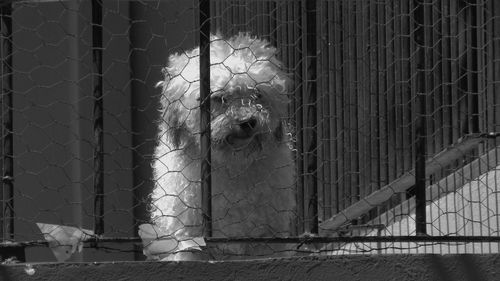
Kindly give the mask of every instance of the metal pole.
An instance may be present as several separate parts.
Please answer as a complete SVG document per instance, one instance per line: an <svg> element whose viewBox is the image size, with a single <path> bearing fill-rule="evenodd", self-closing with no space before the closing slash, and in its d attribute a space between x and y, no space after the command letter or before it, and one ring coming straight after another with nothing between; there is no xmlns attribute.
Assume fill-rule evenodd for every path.
<svg viewBox="0 0 500 281"><path fill-rule="evenodd" d="M102 43L103 39L102 26L102 0L92 0L92 45L93 67L93 86L94 108L93 112L94 132L94 218L94 228L95 234L100 235L104 233L104 184L103 171L104 167L103 154L103 97L102 70Z"/></svg>
<svg viewBox="0 0 500 281"><path fill-rule="evenodd" d="M417 83L416 87L417 91L416 108L417 121L416 128L416 144L415 151L416 155L415 162L415 208L416 212L415 221L417 235L426 235L426 170L425 172L426 164L426 97L427 93L426 82L426 73L428 70L426 67L425 59L427 44L426 39L425 24L432 24L426 22L425 19L427 5L426 0L415 0L415 4L414 17L416 25L415 35L415 39L417 46Z"/></svg>
<svg viewBox="0 0 500 281"><path fill-rule="evenodd" d="M303 136L303 169L304 173L303 178L304 212L304 231L310 233L318 233L318 177L317 172L318 168L317 159L317 129L318 124L317 111L317 46L316 42L317 38L316 33L316 0L305 1L305 9L302 10L305 12L306 38L305 47L306 53L305 78L305 89L302 100L304 124L302 138Z"/></svg>
<svg viewBox="0 0 500 281"><path fill-rule="evenodd" d="M211 151L210 134L211 130L210 125L210 41L210 0L199 0L200 48L200 104L201 154L202 161L201 164L201 183L202 199L203 235L206 237L212 237L212 211L211 188Z"/></svg>
<svg viewBox="0 0 500 281"><path fill-rule="evenodd" d="M69 77L68 94L70 102L75 110L70 117L71 130L68 137L73 140L69 146L73 157L71 164L71 177L72 181L71 186L71 203L72 218L74 225L78 227L82 227L82 203L83 199L82 194L82 186L83 186L81 161L82 157L82 149L81 114L81 107L80 102L81 94L78 81L80 80L79 46L80 46L78 30L79 24L79 12L80 6L78 1L68 1L67 8L70 14L67 19L67 32L73 36L68 38L70 41L68 53L70 59L67 63L68 65ZM72 259L79 262L83 261L83 252L75 252Z"/></svg>
<svg viewBox="0 0 500 281"><path fill-rule="evenodd" d="M14 201L13 194L14 190L13 183L13 106L12 88L13 86L12 65L13 61L12 56L12 9L10 4L6 4L0 8L0 15L1 19L0 26L0 37L1 45L0 49L1 69L1 86L2 90L1 97L1 105L2 111L1 115L2 129L2 182L1 201L2 205L0 210L1 214L2 223L0 223L2 239L5 240L14 238Z"/></svg>
<svg viewBox="0 0 500 281"><path fill-rule="evenodd" d="M143 110L145 101L150 102L151 97L141 94L144 90L146 82L137 77L145 77L147 69L144 64L146 54L141 51L141 43L145 41L144 37L147 32L147 26L141 24L146 18L147 8L144 4L137 1L129 1L130 43L130 56L129 65L131 72L131 94L132 116L131 120L132 132L132 146L136 149L132 149L133 176L133 201L134 233L138 233L138 226L142 224L150 221L150 213L149 209L150 205L149 196L153 189L154 184L153 179L153 172L150 165L144 165L144 162L151 160L144 156L152 153L150 151L151 146L142 145L149 141L149 136L153 135L145 129L150 119L144 117ZM135 260L144 260L145 257L142 252L142 245L136 245Z"/></svg>

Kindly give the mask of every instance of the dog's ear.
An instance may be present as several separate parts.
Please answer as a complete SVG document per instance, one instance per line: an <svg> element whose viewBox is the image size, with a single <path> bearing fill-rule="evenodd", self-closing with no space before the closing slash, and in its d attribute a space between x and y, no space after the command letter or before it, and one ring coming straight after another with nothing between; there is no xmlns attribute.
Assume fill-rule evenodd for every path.
<svg viewBox="0 0 500 281"><path fill-rule="evenodd" d="M164 114L164 117L166 136L170 143L177 149L180 147L183 139L186 139L188 133L183 116L180 111L177 107L170 107L172 108L167 108Z"/></svg>
<svg viewBox="0 0 500 281"><path fill-rule="evenodd" d="M275 130L274 129L273 135L277 143L278 142L282 142L284 138L285 132L284 125L282 121L280 121L279 124Z"/></svg>

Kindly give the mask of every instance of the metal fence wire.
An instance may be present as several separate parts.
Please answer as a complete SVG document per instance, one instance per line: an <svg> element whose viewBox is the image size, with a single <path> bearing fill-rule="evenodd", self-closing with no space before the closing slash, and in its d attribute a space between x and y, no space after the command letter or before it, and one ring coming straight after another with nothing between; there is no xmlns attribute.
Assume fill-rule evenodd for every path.
<svg viewBox="0 0 500 281"><path fill-rule="evenodd" d="M3 1L0 5L1 160L2 182L0 218L2 261L57 261L231 259L367 253L498 253L500 240L500 148L500 4L493 0L316 0L243 1L239 0L43 1Z"/></svg>

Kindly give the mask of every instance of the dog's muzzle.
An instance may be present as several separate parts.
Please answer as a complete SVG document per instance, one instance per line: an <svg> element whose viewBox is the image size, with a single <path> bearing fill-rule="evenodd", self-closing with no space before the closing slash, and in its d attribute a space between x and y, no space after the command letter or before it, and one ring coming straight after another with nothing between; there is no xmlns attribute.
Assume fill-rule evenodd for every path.
<svg viewBox="0 0 500 281"><path fill-rule="evenodd" d="M243 146L247 144L252 141L256 134L257 122L256 118L251 117L245 120L241 120L237 123L231 126L231 130L226 139L226 143L232 146L236 149L243 148Z"/></svg>

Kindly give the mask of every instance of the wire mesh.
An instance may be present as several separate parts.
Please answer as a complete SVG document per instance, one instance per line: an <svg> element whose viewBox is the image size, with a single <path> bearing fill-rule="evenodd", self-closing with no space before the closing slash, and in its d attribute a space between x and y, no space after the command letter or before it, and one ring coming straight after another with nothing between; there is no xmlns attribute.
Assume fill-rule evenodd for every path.
<svg viewBox="0 0 500 281"><path fill-rule="evenodd" d="M363 253L498 253L499 202L498 198L500 109L498 89L500 78L500 6L495 1L369 0L182 1L178 0L116 1L82 0L74 1L11 1L0 4L2 155L1 259L17 256L21 261L53 261L53 254L76 260L206 259L230 259L321 254L328 255Z"/></svg>
<svg viewBox="0 0 500 281"><path fill-rule="evenodd" d="M488 177L497 178L497 141L486 139L488 132L498 132L498 115L496 111L494 87L498 78L487 74L495 69L494 46L498 43L491 27L496 21L496 4L488 1L463 2L459 1L325 1L321 10L327 19L323 27L322 50L324 54L323 67L331 71L320 78L330 93L324 102L333 116L323 121L330 127L330 138L322 143L326 153L323 167L329 172L330 184L338 185L336 190L327 190L322 210L327 230L338 228L345 224L385 224L385 230L374 229L361 231L362 235L385 236L414 235L419 233L434 236L457 236L478 235L497 236L497 226L489 227L496 218L497 203L487 202L496 198L495 183L486 184L490 189L478 189L477 185ZM467 252L495 248L497 244L438 245L411 243L398 245L369 243L356 248L351 243L337 248L343 250L392 253L411 252ZM427 163L419 172L419 157ZM416 203L419 191L422 204ZM488 190L483 197L476 194ZM463 174L463 168L472 174ZM424 225L419 232L417 225ZM481 105L489 104L488 109Z"/></svg>

